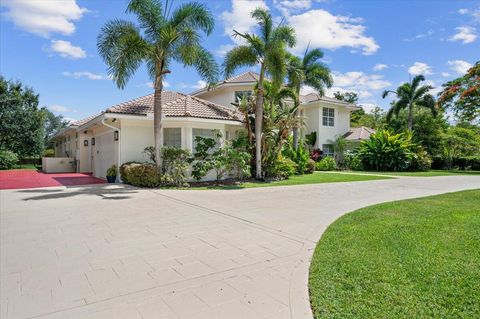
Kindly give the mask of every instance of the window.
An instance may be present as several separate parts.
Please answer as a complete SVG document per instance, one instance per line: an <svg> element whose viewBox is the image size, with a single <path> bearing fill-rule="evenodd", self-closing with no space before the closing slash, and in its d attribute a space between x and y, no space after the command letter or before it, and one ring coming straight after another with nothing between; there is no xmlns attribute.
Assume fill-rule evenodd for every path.
<svg viewBox="0 0 480 319"><path fill-rule="evenodd" d="M196 144L196 136L200 136L206 138L211 138L216 139L216 134L214 130L210 129L199 129L193 128L192 131L193 144L192 147L193 152L195 152Z"/></svg>
<svg viewBox="0 0 480 319"><path fill-rule="evenodd" d="M235 91L234 98L234 102L239 102L243 97L248 98L252 95L252 91L248 90L246 91Z"/></svg>
<svg viewBox="0 0 480 319"><path fill-rule="evenodd" d="M164 136L164 140L163 145L172 147L181 148L181 128L164 128L163 130Z"/></svg>
<svg viewBox="0 0 480 319"><path fill-rule="evenodd" d="M334 156L334 153L333 144L322 144L322 149L324 157L325 156Z"/></svg>
<svg viewBox="0 0 480 319"><path fill-rule="evenodd" d="M322 125L325 126L333 127L334 125L335 109L333 108L329 108L323 107Z"/></svg>

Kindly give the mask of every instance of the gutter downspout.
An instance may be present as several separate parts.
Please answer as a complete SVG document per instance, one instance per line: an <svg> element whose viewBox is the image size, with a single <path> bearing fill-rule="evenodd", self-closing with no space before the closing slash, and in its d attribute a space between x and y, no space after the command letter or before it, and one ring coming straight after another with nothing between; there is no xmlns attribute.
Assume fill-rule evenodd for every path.
<svg viewBox="0 0 480 319"><path fill-rule="evenodd" d="M117 163L117 175L120 182L122 181L121 179L120 172L121 154L121 130L119 126L118 128L109 124L105 123L106 118L105 117L101 119L101 124L107 127L112 129L114 132L117 131L119 132L118 146Z"/></svg>

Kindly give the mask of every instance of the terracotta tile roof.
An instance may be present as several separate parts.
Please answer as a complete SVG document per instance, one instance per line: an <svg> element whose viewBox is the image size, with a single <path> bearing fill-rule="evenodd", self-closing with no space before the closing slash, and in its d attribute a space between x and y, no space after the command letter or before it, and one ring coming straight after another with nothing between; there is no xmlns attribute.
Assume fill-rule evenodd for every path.
<svg viewBox="0 0 480 319"><path fill-rule="evenodd" d="M243 115L236 110L195 97L177 92L169 91L162 91L163 114L167 117L189 117L210 119L225 120L243 121ZM153 113L154 94L150 94L142 97L125 102L119 104L106 109L105 113L114 113L138 115L145 115Z"/></svg>
<svg viewBox="0 0 480 319"><path fill-rule="evenodd" d="M90 116L83 119L78 120L71 123L70 126L81 126L86 123L103 113L97 113L95 114Z"/></svg>
<svg viewBox="0 0 480 319"><path fill-rule="evenodd" d="M307 103L319 100L322 101L339 104L347 106L354 106L354 104L339 100L334 98L323 96L321 96L317 93L310 93L308 94L299 96L302 103Z"/></svg>
<svg viewBox="0 0 480 319"><path fill-rule="evenodd" d="M248 71L239 75L226 79L223 81L219 83L256 83L259 79L260 75L258 73L250 71Z"/></svg>
<svg viewBox="0 0 480 319"><path fill-rule="evenodd" d="M352 128L343 136L348 140L354 140L352 141L359 140L365 140L369 138L371 134L375 134L376 130L366 127L362 126L360 127Z"/></svg>

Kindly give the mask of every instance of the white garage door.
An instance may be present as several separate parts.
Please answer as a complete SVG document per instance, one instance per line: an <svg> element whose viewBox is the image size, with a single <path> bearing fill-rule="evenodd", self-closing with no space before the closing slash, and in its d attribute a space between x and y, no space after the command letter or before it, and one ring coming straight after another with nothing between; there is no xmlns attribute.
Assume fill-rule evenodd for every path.
<svg viewBox="0 0 480 319"><path fill-rule="evenodd" d="M115 145L114 136L113 132L94 137L95 139L94 164L94 176L101 178L106 178L106 172L109 167L117 164L116 157Z"/></svg>

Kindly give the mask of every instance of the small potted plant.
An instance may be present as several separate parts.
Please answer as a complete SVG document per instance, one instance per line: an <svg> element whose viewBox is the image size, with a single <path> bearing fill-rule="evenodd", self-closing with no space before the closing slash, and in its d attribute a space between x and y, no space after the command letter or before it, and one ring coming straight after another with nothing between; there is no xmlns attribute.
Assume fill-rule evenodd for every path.
<svg viewBox="0 0 480 319"><path fill-rule="evenodd" d="M116 178L117 174L117 166L115 165L113 165L107 170L106 175L106 176L108 183L115 183Z"/></svg>

